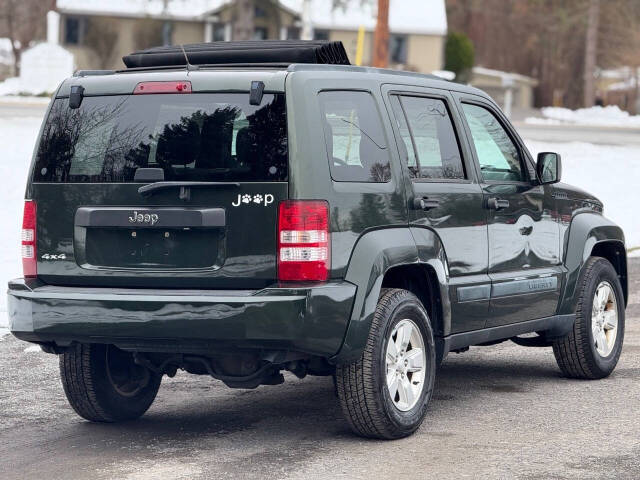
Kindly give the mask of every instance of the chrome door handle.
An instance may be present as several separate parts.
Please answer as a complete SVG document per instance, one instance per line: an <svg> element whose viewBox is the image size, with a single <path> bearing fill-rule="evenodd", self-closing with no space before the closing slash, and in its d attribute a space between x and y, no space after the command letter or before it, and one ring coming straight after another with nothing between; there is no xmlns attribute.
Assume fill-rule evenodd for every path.
<svg viewBox="0 0 640 480"><path fill-rule="evenodd" d="M510 204L508 200L501 199L496 197L492 197L487 200L487 208L494 210L499 210L503 209L508 208Z"/></svg>
<svg viewBox="0 0 640 480"><path fill-rule="evenodd" d="M440 199L425 197L419 198L414 198L414 208L418 210L423 210L427 211L439 207L440 203Z"/></svg>

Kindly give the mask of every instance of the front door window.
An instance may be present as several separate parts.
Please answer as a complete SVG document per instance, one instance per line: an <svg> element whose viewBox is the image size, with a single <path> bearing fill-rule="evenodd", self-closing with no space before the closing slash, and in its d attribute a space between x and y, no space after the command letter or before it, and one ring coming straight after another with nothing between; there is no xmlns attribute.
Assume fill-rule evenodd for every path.
<svg viewBox="0 0 640 480"><path fill-rule="evenodd" d="M522 160L518 149L493 113L481 106L470 104L462 104L463 108L471 134L484 181L513 181L520 182L526 180L522 166Z"/></svg>

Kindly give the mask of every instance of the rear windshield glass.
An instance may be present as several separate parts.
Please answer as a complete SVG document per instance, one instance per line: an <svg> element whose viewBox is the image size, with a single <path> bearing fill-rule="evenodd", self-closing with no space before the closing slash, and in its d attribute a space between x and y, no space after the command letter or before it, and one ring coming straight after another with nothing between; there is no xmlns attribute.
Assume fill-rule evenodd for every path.
<svg viewBox="0 0 640 480"><path fill-rule="evenodd" d="M137 168L163 168L165 180L202 181L287 181L287 132L284 94L265 94L260 106L249 105L249 93L231 93L178 95L174 94L85 97L79 109L69 109L68 99L56 99L46 123L38 150L34 175L35 182L133 182Z"/></svg>

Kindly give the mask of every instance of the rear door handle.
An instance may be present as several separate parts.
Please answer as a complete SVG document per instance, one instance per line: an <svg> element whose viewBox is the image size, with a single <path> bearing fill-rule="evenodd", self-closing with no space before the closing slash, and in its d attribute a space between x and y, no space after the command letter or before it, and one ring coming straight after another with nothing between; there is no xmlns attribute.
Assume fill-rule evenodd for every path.
<svg viewBox="0 0 640 480"><path fill-rule="evenodd" d="M440 203L439 199L431 197L423 197L419 198L414 198L414 208L418 210L423 210L427 211L439 207Z"/></svg>
<svg viewBox="0 0 640 480"><path fill-rule="evenodd" d="M499 210L503 209L508 208L510 204L508 200L501 199L496 197L492 197L487 200L487 207L490 209L495 210Z"/></svg>

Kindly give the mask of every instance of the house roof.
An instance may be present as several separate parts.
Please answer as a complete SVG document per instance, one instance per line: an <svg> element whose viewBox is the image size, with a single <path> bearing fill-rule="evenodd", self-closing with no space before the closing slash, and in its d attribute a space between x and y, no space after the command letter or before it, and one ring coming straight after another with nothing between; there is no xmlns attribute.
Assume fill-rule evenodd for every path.
<svg viewBox="0 0 640 480"><path fill-rule="evenodd" d="M394 33L409 33L443 35L447 33L447 22L445 4L445 0L390 0L389 19L390 31ZM332 9L333 0L311 0L311 17L314 28L337 30L356 30L362 25L368 30L373 30L376 24L377 4L376 0L351 0L345 8ZM302 12L303 0L280 0L281 4L296 12Z"/></svg>
<svg viewBox="0 0 640 480"><path fill-rule="evenodd" d="M133 17L155 16L160 17L166 16L177 19L192 20L202 19L208 14L216 12L232 0L168 0L167 11L164 11L164 0L99 0L57 0L57 7L60 13L94 15L111 15ZM447 33L447 23L445 5L445 0L390 0L390 30L395 33L409 33L443 35ZM311 0L311 19L315 29L355 30L362 26L369 30L374 30L376 21L376 0L352 0L345 9L340 8L333 10L333 0ZM279 0L283 8L301 15L303 0Z"/></svg>
<svg viewBox="0 0 640 480"><path fill-rule="evenodd" d="M177 19L192 20L198 19L208 12L218 8L228 2L224 0L168 0L167 5L167 12L164 11L164 0L57 0L56 5L59 12L70 14L99 15L109 15L129 17L161 17L166 16Z"/></svg>
<svg viewBox="0 0 640 480"><path fill-rule="evenodd" d="M520 74L511 72L506 72L487 68L480 66L476 66L472 68L472 72L474 75L492 77L500 79L504 84L508 84L511 81L518 82L530 85L534 87L538 85L538 79Z"/></svg>

